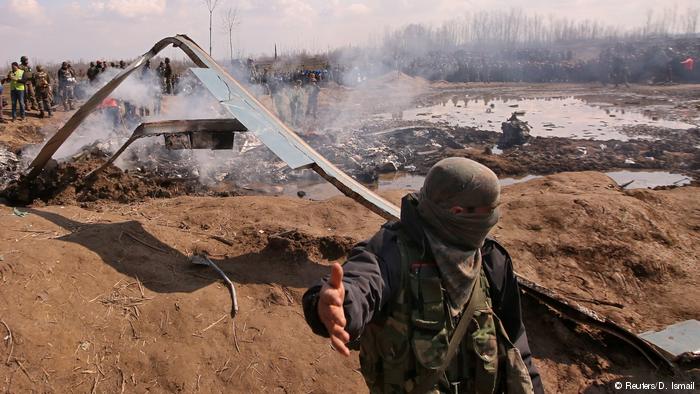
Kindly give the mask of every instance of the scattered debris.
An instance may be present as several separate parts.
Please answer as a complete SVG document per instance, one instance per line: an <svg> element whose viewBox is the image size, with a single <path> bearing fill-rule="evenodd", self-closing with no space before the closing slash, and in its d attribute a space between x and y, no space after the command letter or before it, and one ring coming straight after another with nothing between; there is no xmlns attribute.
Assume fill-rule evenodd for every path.
<svg viewBox="0 0 700 394"><path fill-rule="evenodd" d="M501 124L502 131L502 135L498 142L498 149L505 149L520 145L527 143L530 138L530 127L526 121L521 120L516 116L524 114L521 112L513 112L509 119Z"/></svg>
<svg viewBox="0 0 700 394"><path fill-rule="evenodd" d="M25 217L30 214L29 213L25 211L23 211L15 207L14 209L13 207L13 214L16 216L21 217Z"/></svg>
<svg viewBox="0 0 700 394"><path fill-rule="evenodd" d="M669 326L657 332L652 331L648 331L639 335L643 339L651 343L660 348L667 353L674 359L684 358L686 361L690 359L700 360L700 322L697 320L687 320Z"/></svg>
<svg viewBox="0 0 700 394"><path fill-rule="evenodd" d="M222 270L205 255L206 254L201 253L199 254L193 254L190 259L193 264L200 265L208 266L214 268L224 281L226 283L230 293L232 302L231 317L235 318L237 314L239 309L238 305L238 301L234 284L228 277L224 271Z"/></svg>

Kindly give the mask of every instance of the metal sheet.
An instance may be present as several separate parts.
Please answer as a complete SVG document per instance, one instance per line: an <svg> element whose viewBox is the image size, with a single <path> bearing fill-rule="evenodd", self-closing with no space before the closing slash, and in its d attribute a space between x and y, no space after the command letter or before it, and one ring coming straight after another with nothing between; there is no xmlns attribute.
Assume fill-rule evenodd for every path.
<svg viewBox="0 0 700 394"><path fill-rule="evenodd" d="M267 116L258 103L247 99L247 94L240 89L239 85L227 83L212 69L198 68L190 69L195 75L233 117L239 120L254 134L277 156L293 169L308 167L314 161L285 136L285 132L278 127L271 118Z"/></svg>
<svg viewBox="0 0 700 394"><path fill-rule="evenodd" d="M292 168L301 168L306 166L306 158L313 160L308 166L328 181L337 187L340 191L374 212L388 220L397 220L400 215L400 209L376 194L339 169L311 147L264 106L237 81L232 77L205 52L198 47L193 51L215 74L208 73L202 70L193 71L197 75L201 75L203 84L221 101L223 106L244 124L255 134L261 136L261 140ZM263 131L255 130L251 124L246 124L247 117L254 117L252 121L263 126ZM268 138L267 142L262 138ZM289 162L284 158L289 158Z"/></svg>
<svg viewBox="0 0 700 394"><path fill-rule="evenodd" d="M234 119L200 119L196 120L171 120L143 123L136 128L129 139L101 166L88 174L88 178L92 177L99 173L112 163L135 141L141 138L160 135L171 136L180 136L184 135L186 141L179 142L170 140L176 146L172 149L177 149L179 145L184 149L192 149L192 144L190 136L202 132L207 133L211 132L220 133L225 132L229 133L245 131L245 127Z"/></svg>
<svg viewBox="0 0 700 394"><path fill-rule="evenodd" d="M202 132L190 132L188 133L192 149L228 150L233 149L234 139L234 133L226 132L200 131Z"/></svg>
<svg viewBox="0 0 700 394"><path fill-rule="evenodd" d="M696 320L687 320L669 326L662 330L657 332L651 331L640 334L641 338L657 346L675 357L679 356L686 353L691 353L696 355L700 355L700 322Z"/></svg>
<svg viewBox="0 0 700 394"><path fill-rule="evenodd" d="M634 333L616 323L610 319L600 315L593 311L567 299L551 290L540 285L520 275L516 272L516 277L521 288L527 294L546 305L552 309L560 313L565 317L578 323L590 326L612 335L622 340L637 350L656 368L663 368L667 373L675 374L675 367L667 357L655 347L651 345Z"/></svg>

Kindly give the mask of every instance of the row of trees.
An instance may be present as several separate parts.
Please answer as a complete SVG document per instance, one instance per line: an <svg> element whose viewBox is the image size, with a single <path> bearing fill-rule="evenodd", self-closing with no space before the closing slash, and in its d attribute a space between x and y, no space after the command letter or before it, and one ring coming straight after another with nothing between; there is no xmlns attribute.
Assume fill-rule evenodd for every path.
<svg viewBox="0 0 700 394"><path fill-rule="evenodd" d="M421 24L411 24L396 30L386 32L383 41L383 48L391 53L396 52L423 53L428 50L447 50L466 47L504 47L546 45L584 41L638 39L654 36L663 36L683 34L691 35L698 32L698 21L700 17L700 8L688 8L680 12L676 6L659 12L649 11L643 26L628 28L607 25L597 21L583 20L528 14L521 9L513 9L506 11L479 11L448 21L437 27L433 27Z"/></svg>
<svg viewBox="0 0 700 394"><path fill-rule="evenodd" d="M431 52L452 51L465 48L484 49L508 49L518 47L531 47L608 40L616 41L660 36L681 35L691 35L699 32L700 7L690 7L681 10L676 6L657 11L649 10L642 24L635 27L624 27L608 25L595 20L582 20L526 13L523 9L514 8L509 10L477 11L445 22L438 26L432 26L421 24L411 24L395 30L386 31L382 40L378 40L379 44L378 50L396 59L414 55L423 55ZM233 34L240 24L240 17L236 3L229 5L221 15L222 31L228 35L230 61L234 62ZM201 0L209 14L209 54L212 54L212 37L214 13L221 4L222 0Z"/></svg>

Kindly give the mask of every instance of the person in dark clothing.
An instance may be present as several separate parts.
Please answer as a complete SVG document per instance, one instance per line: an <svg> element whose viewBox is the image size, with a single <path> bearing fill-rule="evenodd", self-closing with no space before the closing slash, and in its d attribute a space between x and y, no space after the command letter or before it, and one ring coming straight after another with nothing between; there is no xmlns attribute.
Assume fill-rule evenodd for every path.
<svg viewBox="0 0 700 394"><path fill-rule="evenodd" d="M311 116L315 119L317 118L318 104L318 97L320 92L320 88L318 84L314 73L311 74L307 90L308 90L308 99L307 103L306 116Z"/></svg>
<svg viewBox="0 0 700 394"><path fill-rule="evenodd" d="M441 392L544 392L539 373L532 360L522 316L520 294L511 259L504 247L485 236L498 219L498 197L500 193L496 176L486 167L465 158L450 158L437 163L429 173L420 193L406 195L402 201L400 221L387 223L372 238L354 246L344 266L334 265L330 276L309 289L302 298L306 320L315 334L330 338L335 349L346 355L359 346L362 373L372 393L429 391L437 388ZM470 330L457 338L462 315L467 314L474 318L466 321ZM443 355L448 350L448 340L460 347L452 361ZM438 366L444 371L432 384L423 384ZM473 304L479 300L478 294L485 294L486 301L473 313ZM438 291L429 291L436 282ZM422 316L432 312L432 318ZM509 344L513 351L505 351Z"/></svg>
<svg viewBox="0 0 700 394"><path fill-rule="evenodd" d="M169 95L173 94L173 72L171 67L169 58L165 58L165 61L163 71L164 84L165 88L165 93Z"/></svg>

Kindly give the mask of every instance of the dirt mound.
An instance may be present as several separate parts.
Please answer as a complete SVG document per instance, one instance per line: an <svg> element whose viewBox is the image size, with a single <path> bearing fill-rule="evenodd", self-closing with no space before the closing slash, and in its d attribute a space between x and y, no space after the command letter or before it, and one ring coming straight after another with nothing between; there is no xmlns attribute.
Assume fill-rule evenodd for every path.
<svg viewBox="0 0 700 394"><path fill-rule="evenodd" d="M348 237L333 236L313 237L295 230L289 230L268 236L268 249L283 253L291 257L296 260L310 259L320 259L335 260L344 257L358 240Z"/></svg>
<svg viewBox="0 0 700 394"><path fill-rule="evenodd" d="M298 199L250 196L229 198L187 197L144 201L127 205L106 202L96 211L72 206L31 209L26 217L14 216L10 207L0 208L6 219L0 233L0 309L3 359L10 363L0 363L0 390L12 392L39 391L176 392L205 391L257 392L268 391L303 392L365 392L356 355L347 360L334 354L326 341L311 334L303 319L300 303L303 290L328 272L327 265L353 242L370 236L384 221L346 197L319 202ZM510 251L517 271L623 323L637 332L697 316L698 300L698 243L693 241L700 226L697 203L698 188L685 187L672 190L623 192L601 173L562 174L504 188L503 216L495 235ZM612 390L611 382L620 379L663 379L628 346L603 334L553 317L544 307L524 297L525 320L535 358L550 392L602 392ZM204 250L236 282L241 310L234 325L228 316L228 292L213 270L191 264L188 257L193 250ZM620 303L623 308L589 303L593 299ZM393 191L386 195L396 202L403 193Z"/></svg>
<svg viewBox="0 0 700 394"><path fill-rule="evenodd" d="M431 83L422 77L414 77L399 71L391 71L387 73L377 77L372 78L364 82L364 86L370 86L375 88L404 89L409 89L422 90L427 88Z"/></svg>
<svg viewBox="0 0 700 394"><path fill-rule="evenodd" d="M0 144L8 149L18 153L22 148L29 144L34 144L41 143L45 137L42 131L45 123L44 120L30 117L23 121L8 121L0 126L2 130L0 134Z"/></svg>
<svg viewBox="0 0 700 394"><path fill-rule="evenodd" d="M96 176L86 177L89 173L102 165L106 161L106 157L96 157L88 154L71 161L59 163L51 162L39 177L30 181L22 180L10 183L1 195L13 205L26 205L35 202L41 202L52 205L59 205L85 203L108 200L123 203L130 203L149 198L167 198L184 195L213 195L226 196L239 195L231 189L217 192L201 184L198 179L184 179L162 178L152 174L124 171L113 165L107 167Z"/></svg>
<svg viewBox="0 0 700 394"><path fill-rule="evenodd" d="M700 315L700 304L684 303L678 300L700 298L699 276L700 246L694 241L700 221L698 202L691 197L699 189L691 187L660 191L640 190L624 192L607 176L597 173L564 173L505 188L503 201L504 213L495 235L509 247L517 262L516 269L526 277L579 301L586 306L637 332L655 329Z"/></svg>

